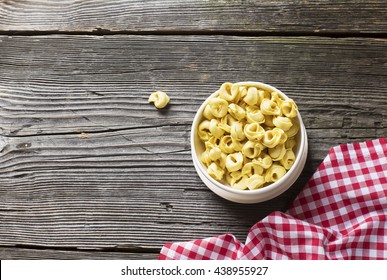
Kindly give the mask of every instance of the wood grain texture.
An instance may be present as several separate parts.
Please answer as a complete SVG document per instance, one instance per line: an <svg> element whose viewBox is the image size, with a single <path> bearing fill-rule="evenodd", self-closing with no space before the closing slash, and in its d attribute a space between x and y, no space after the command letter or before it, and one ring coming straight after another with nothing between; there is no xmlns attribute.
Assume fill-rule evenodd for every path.
<svg viewBox="0 0 387 280"><path fill-rule="evenodd" d="M346 142L387 136L387 118L386 39L334 39L314 37L309 38L196 36L55 36L18 37L0 36L0 129L0 246L64 248L71 250L95 250L133 252L156 252L164 243L206 237L231 232L242 241L253 224L273 211L286 209L332 146ZM244 80L264 81L278 87L297 102L307 128L310 147L307 165L300 179L291 189L276 199L259 204L243 205L228 202L216 196L202 184L192 165L189 142L190 126L195 113L203 100L224 81L236 82ZM171 97L171 106L160 112L146 102L149 94L156 89L165 90ZM0 252L0 258L11 256L8 249Z"/></svg>
<svg viewBox="0 0 387 280"><path fill-rule="evenodd" d="M387 2L383 0L319 1L303 1L267 0L263 1L245 0L218 1L214 0L191 0L185 1L169 0L165 1L151 0L146 1L132 0L125 0L107 1L101 0L87 1L83 0L75 1L64 1L2 0L0 4L0 31L66 31L87 32L99 30L126 32L162 31L167 32L212 32L285 32L336 33L359 34L363 33L386 34L387 30Z"/></svg>
<svg viewBox="0 0 387 280"><path fill-rule="evenodd" d="M8 248L0 247L0 256L2 260L17 260L21 259L26 260L39 260L43 259L64 260L80 260L89 259L98 260L102 259L103 260L107 259L114 260L156 260L158 257L158 253L136 253L116 252L102 251L92 250L88 251L82 250L75 250L47 249L43 248L39 249L32 249L13 247Z"/></svg>

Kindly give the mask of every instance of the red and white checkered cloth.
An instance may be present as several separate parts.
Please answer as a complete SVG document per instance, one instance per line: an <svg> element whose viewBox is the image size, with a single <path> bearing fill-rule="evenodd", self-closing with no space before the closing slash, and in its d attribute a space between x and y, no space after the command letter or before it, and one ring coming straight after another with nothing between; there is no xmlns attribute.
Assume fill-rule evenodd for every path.
<svg viewBox="0 0 387 280"><path fill-rule="evenodd" d="M193 259L200 260L215 259L219 260L236 259L245 259L249 260L264 259L387 259L387 140L383 138L359 143L345 144L332 148L327 156L287 212L274 212L253 226L250 230L244 245L231 234L225 234L220 236L186 242L167 244L162 248L159 259Z"/></svg>

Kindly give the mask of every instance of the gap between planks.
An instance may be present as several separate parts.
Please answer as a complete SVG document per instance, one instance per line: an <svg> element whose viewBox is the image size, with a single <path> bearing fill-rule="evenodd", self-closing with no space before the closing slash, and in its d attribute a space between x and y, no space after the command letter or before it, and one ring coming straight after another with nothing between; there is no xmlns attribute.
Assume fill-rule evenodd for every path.
<svg viewBox="0 0 387 280"><path fill-rule="evenodd" d="M17 30L12 30L6 31L0 30L0 35L9 36L29 36L56 35L101 36L118 35L159 36L225 36L248 37L271 37L275 36L282 37L312 37L343 38L387 38L387 32L379 33L366 32L362 33L352 32L329 32L321 31L317 32L299 31L265 31L243 30L238 31L224 30L183 30L179 31L173 30L147 31L131 30L114 31L98 28L91 31L69 31L51 30L39 31Z"/></svg>

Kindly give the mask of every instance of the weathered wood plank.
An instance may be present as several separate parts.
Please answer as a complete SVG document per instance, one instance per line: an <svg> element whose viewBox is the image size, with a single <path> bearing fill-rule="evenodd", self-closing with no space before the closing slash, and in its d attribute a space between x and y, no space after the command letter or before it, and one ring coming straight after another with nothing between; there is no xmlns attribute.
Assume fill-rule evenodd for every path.
<svg viewBox="0 0 387 280"><path fill-rule="evenodd" d="M35 246L56 248L156 251L166 242L199 238L231 232L243 241L250 227L257 221L274 210L285 210L332 145L345 142L387 136L386 40L377 39L277 38L247 38L214 36L110 36L106 37L80 36L40 36L31 38L0 36L0 76L2 80L0 86L0 246ZM254 80L265 81L279 87L298 103L307 128L310 141L309 157L305 171L292 189L274 200L254 205L241 205L228 202L216 196L201 183L192 166L189 143L189 131L194 114L202 101L223 82L228 81ZM158 111L147 103L148 96L155 89L166 90L171 97L171 105L164 111Z"/></svg>
<svg viewBox="0 0 387 280"><path fill-rule="evenodd" d="M17 248L18 247L10 248L0 247L0 259L5 260L11 260L24 259L26 260L43 259L70 260L77 260L90 259L97 260L101 259L122 260L154 260L158 258L158 253L134 253L118 252L100 251L92 250L94 251L76 250L73 251L69 250L37 249Z"/></svg>
<svg viewBox="0 0 387 280"><path fill-rule="evenodd" d="M291 32L336 33L387 33L387 2L382 0L320 1L295 1L273 0L260 1L248 0L217 1L209 0L205 1L201 0L178 1L174 0L162 1L152 0L148 1L128 0L106 1L102 0L86 1L40 1L27 0L23 1L0 1L0 30L5 31L89 31L101 30L135 32L142 31L150 31L177 32L181 31L196 32L210 31L225 32Z"/></svg>

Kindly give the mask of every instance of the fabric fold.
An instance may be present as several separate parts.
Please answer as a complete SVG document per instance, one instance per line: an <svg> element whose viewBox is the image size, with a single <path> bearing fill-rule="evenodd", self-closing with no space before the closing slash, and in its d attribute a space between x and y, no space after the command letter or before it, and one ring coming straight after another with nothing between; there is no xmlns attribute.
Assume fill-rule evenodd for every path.
<svg viewBox="0 0 387 280"><path fill-rule="evenodd" d="M359 143L343 144L332 148L329 153L288 210L284 213L278 211L272 213L257 223L250 230L244 245L231 234L226 234L214 237L198 240L165 244L160 253L159 259L193 259L200 260L211 259L224 260L229 259L233 260L240 259L250 260L269 259L387 259L387 142L384 138Z"/></svg>

